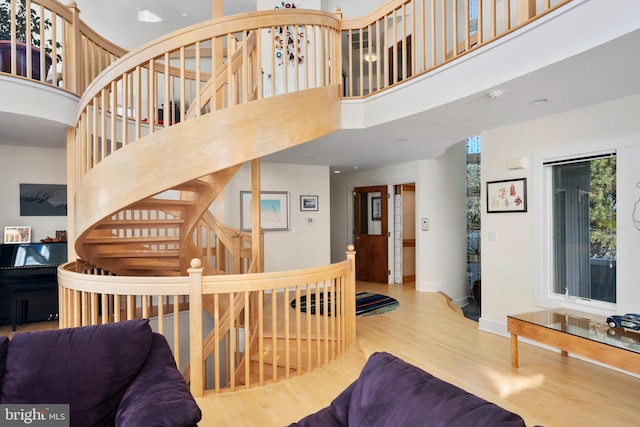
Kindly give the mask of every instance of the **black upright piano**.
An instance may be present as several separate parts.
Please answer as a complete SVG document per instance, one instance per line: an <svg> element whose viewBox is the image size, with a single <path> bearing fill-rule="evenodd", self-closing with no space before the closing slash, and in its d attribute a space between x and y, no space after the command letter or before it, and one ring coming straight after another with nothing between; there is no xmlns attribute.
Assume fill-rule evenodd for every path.
<svg viewBox="0 0 640 427"><path fill-rule="evenodd" d="M14 332L17 324L32 322L58 319L58 302L57 267L67 261L67 243L52 243L6 244L0 246L0 325L12 324Z"/></svg>

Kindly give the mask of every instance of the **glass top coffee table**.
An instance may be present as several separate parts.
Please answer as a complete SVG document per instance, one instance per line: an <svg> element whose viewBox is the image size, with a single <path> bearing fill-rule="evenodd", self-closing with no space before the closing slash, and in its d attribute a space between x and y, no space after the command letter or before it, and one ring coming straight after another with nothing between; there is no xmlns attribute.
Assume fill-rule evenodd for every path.
<svg viewBox="0 0 640 427"><path fill-rule="evenodd" d="M572 353L635 373L640 373L640 332L629 331L622 328L609 328L604 317L567 309L553 309L508 316L507 321L508 331L511 335L511 359L512 367L518 368L518 336L526 338L560 349L563 356Z"/></svg>

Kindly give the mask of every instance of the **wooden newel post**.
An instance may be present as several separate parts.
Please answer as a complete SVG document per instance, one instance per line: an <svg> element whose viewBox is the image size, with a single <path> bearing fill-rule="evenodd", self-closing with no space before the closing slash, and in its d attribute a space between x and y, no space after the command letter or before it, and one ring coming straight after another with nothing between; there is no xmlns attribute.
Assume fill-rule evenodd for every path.
<svg viewBox="0 0 640 427"><path fill-rule="evenodd" d="M77 6L76 2L72 0L68 6L72 13L72 20L69 24L65 34L63 58L63 74L64 88L73 93L80 95L84 91L86 83L83 81L81 64L82 52L82 46L80 28L80 11Z"/></svg>
<svg viewBox="0 0 640 427"><path fill-rule="evenodd" d="M346 255L349 265L348 278L347 282L348 288L346 294L346 298L347 304L345 304L345 308L347 311L347 323L348 327L347 344L351 343L355 337L356 333L356 312L355 293L356 283L355 270L355 246L351 244L347 248Z"/></svg>
<svg viewBox="0 0 640 427"><path fill-rule="evenodd" d="M340 7L335 7L332 13L339 21L342 21L342 12Z"/></svg>
<svg viewBox="0 0 640 427"><path fill-rule="evenodd" d="M187 271L189 275L189 305L190 369L190 388L191 392L194 397L202 397L204 392L203 345L203 323L202 314L203 310L202 293L202 282L203 270L202 263L200 259L195 258L191 260L191 267Z"/></svg>
<svg viewBox="0 0 640 427"><path fill-rule="evenodd" d="M343 15L340 7L336 7L333 12L333 14L340 23L339 28L337 32L336 43L332 50L331 57L332 83L342 85L342 49L341 44Z"/></svg>

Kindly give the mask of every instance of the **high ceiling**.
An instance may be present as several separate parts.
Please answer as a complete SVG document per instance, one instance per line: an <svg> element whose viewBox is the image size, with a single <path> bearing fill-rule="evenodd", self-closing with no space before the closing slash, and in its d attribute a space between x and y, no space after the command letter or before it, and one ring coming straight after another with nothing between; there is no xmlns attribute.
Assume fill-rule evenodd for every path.
<svg viewBox="0 0 640 427"><path fill-rule="evenodd" d="M452 144L478 134L483 130L507 125L640 93L640 81L637 77L640 63L640 44L640 23L632 29L586 50L575 49L573 55L557 55L558 49L564 47L570 51L573 45L545 41L529 46L523 44L520 51L511 52L490 46L486 46L430 76L418 77L412 84L406 83L399 88L365 100L347 101L343 108L362 108L366 115L378 118L367 123L353 123L343 115L343 129L331 135L267 157L267 161L328 166L344 171L362 170L403 163L411 160L437 158ZM165 0L77 0L83 20L103 35L124 47L134 47L165 33L208 18L211 14L211 1L178 2ZM11 135L15 140L30 139L32 145L46 146L52 144L51 135L64 134L64 129L39 129L37 125L15 115L0 114L0 140L13 140L2 135L2 130L25 126L37 134ZM226 14L255 10L256 0L226 1ZM139 10L147 10L164 19L159 23L140 23L137 15ZM528 57L537 57L544 66L531 65L529 71L518 70ZM425 102L402 109L395 115L387 106L415 103L417 97ZM497 88L505 92L500 99L492 99L487 94ZM518 46L517 41L505 41L504 46ZM534 104L530 101L547 99L547 102ZM582 37L573 44L580 44L586 37Z"/></svg>
<svg viewBox="0 0 640 427"><path fill-rule="evenodd" d="M164 0L75 0L81 12L81 19L88 24L100 34L105 36L116 44L128 50L135 48L146 42L178 29L211 19L212 15L212 0L190 0L186 1ZM257 0L225 0L223 14L227 15L252 11L256 10ZM149 18L156 16L162 20L158 22L147 22L141 21L145 15Z"/></svg>

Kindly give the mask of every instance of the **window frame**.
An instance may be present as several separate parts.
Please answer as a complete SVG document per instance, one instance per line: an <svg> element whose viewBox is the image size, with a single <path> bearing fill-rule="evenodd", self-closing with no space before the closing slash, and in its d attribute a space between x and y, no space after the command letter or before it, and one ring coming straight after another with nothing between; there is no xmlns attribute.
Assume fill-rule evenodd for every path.
<svg viewBox="0 0 640 427"><path fill-rule="evenodd" d="M546 308L555 308L562 307L606 316L616 312L617 303L594 300L554 293L553 287L554 269L553 255L553 164L557 164L574 161L590 160L595 158L608 156L612 154L617 157L617 150L610 148L587 153L566 153L556 156L541 156L537 158L534 174L534 183L540 183L537 188L541 189L534 196L535 204L534 235L541 237L534 239L534 270L534 304ZM619 280L616 276L616 300L619 301ZM615 233L618 234L618 226Z"/></svg>

